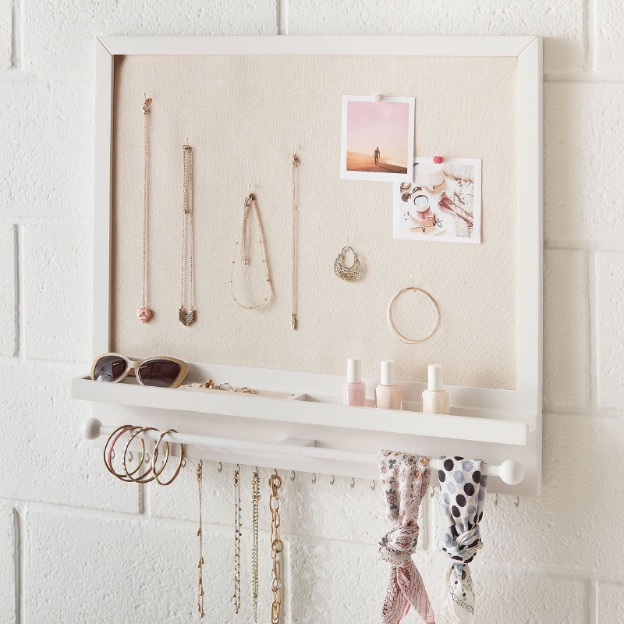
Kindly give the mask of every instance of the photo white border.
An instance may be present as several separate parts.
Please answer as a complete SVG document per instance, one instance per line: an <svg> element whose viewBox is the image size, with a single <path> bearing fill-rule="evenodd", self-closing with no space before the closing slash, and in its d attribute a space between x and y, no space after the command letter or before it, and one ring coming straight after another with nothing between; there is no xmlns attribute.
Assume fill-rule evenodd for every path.
<svg viewBox="0 0 624 624"><path fill-rule="evenodd" d="M415 97L389 97L369 96L360 96L342 95L341 141L341 179L393 182L397 181L412 182L413 169L408 166L406 174L398 173L364 172L347 170L347 114L349 102L359 101L383 103L388 102L397 102L409 104L409 117L408 142L406 164L412 160L414 152L415 104Z"/></svg>
<svg viewBox="0 0 624 624"><path fill-rule="evenodd" d="M404 204L401 199L400 182L395 182L393 188L393 206L392 210L393 240L412 240L467 244L480 244L482 236L482 160L477 158L444 158L443 165L447 162L452 165L469 165L474 166L474 188L473 215L474 221L472 237L461 237L438 234L434 235L415 232L408 235L398 229L398 220ZM433 161L433 157L414 157L413 170L416 164L428 164ZM417 176L414 175L412 180L413 184Z"/></svg>

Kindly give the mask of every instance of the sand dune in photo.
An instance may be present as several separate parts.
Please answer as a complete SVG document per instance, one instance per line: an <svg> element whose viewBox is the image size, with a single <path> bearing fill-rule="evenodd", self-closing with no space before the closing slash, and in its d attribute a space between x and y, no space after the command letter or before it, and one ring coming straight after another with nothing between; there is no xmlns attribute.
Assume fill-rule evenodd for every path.
<svg viewBox="0 0 624 624"><path fill-rule="evenodd" d="M403 167L385 162L383 156L378 163L375 163L373 154L363 154L355 152L347 151L347 163L346 167L348 171L370 172L393 173L407 174L407 167Z"/></svg>

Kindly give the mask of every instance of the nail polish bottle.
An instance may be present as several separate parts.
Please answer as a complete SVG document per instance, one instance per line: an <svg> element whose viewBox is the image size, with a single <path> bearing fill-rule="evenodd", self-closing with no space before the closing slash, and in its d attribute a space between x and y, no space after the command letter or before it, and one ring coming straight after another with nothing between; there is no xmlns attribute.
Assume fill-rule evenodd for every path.
<svg viewBox="0 0 624 624"><path fill-rule="evenodd" d="M442 366L437 364L430 364L428 367L428 388L422 392L422 413L449 414L449 393L442 388Z"/></svg>
<svg viewBox="0 0 624 624"><path fill-rule="evenodd" d="M381 383L377 386L375 391L376 401L376 406L380 408L402 410L402 391L401 387L395 384L395 361L381 361Z"/></svg>
<svg viewBox="0 0 624 624"><path fill-rule="evenodd" d="M346 406L364 406L366 398L366 385L361 379L361 360L357 359L347 359L347 381L344 385L343 394L343 401Z"/></svg>

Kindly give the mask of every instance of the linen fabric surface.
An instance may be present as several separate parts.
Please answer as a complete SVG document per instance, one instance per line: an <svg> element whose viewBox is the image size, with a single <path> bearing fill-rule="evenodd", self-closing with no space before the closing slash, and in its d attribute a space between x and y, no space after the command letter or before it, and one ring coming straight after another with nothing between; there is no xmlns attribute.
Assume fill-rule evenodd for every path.
<svg viewBox="0 0 624 624"><path fill-rule="evenodd" d="M113 168L110 351L142 355L149 348L192 362L344 375L345 353L386 353L391 339L386 323L386 308L392 295L408 284L395 269L405 264L405 246L392 240L392 185L364 180L347 182L339 178L341 143L341 96L384 92L415 97L418 153L434 155L443 147L447 154L476 156L488 165L482 191L483 210L481 246L440 243L418 246L418 262L428 270L418 274L418 285L432 293L445 309L460 308L463 314L444 316L444 331L418 346L419 358L414 357L414 345L391 341L397 379L427 379L427 362L441 363L448 385L517 389L518 288L517 57L388 56L380 55L248 54L242 49L233 55L121 55L115 57ZM275 296L270 305L254 314L232 301L229 279L232 257L249 182L258 198ZM178 321L182 243L182 145L187 141L194 148L195 300L197 319L188 331ZM149 227L149 301L153 314L147 327L140 328L134 312L141 293L142 271L130 265L141 258L136 243L142 239L143 103L146 95L152 98ZM292 213L291 163L293 142L301 158L298 219L299 247L298 330L291 330ZM361 259L372 269L350 289L332 273L333 260L345 244L347 231ZM415 329L414 318L425 327L434 316L431 303L412 296L395 309L397 325L407 331ZM263 295L265 284L261 261L247 266L249 294ZM363 362L363 377L377 377L377 364L372 357ZM251 254L258 254L257 235L253 233ZM461 98L446 98L448 92L463 93ZM461 133L450 120L461 120ZM474 336L479 334L479 349L474 348Z"/></svg>
<svg viewBox="0 0 624 624"><path fill-rule="evenodd" d="M487 475L483 474L485 463L480 460L473 460L460 457L449 457L441 456L438 474L441 490L442 505L450 524L443 537L443 550L452 561L446 573L444 584L446 591L442 612L442 616L444 624L474 624L475 596L469 565L482 545L479 526L483 513L486 497Z"/></svg>
<svg viewBox="0 0 624 624"><path fill-rule="evenodd" d="M426 624L435 624L434 614L421 576L412 559L412 555L416 550L419 531L417 523L420 505L429 485L431 474L429 465L430 457L390 451L379 451L379 468L382 489L387 508L387 517L390 529L380 542L379 549L382 558L391 564L390 577L382 612L382 624L398 624L412 606Z"/></svg>

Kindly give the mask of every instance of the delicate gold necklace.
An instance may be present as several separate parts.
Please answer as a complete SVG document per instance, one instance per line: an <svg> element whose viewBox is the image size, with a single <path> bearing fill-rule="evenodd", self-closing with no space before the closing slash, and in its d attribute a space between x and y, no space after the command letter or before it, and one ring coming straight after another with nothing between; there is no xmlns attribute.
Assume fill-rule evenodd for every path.
<svg viewBox="0 0 624 624"><path fill-rule="evenodd" d="M186 326L190 326L196 319L196 312L194 308L194 226L193 203L193 154L191 145L185 144L183 148L183 225L182 229L183 239L183 245L181 275L181 302L179 312L179 321ZM184 307L188 294L189 308ZM187 265L189 274L188 285L186 277Z"/></svg>
<svg viewBox="0 0 624 624"><path fill-rule="evenodd" d="M292 253L292 265L291 269L292 273L291 326L293 330L297 330L298 326L298 207L298 191L299 181L298 179L300 160L293 148L292 163Z"/></svg>
<svg viewBox="0 0 624 624"><path fill-rule="evenodd" d="M202 490L203 468L203 463L200 459L196 474L198 486L198 521L199 525L197 533L197 536L199 540L199 559L197 567L198 569L198 596L197 609L201 619L205 618L204 603L203 572L204 559L203 556L203 541L202 518Z"/></svg>
<svg viewBox="0 0 624 624"><path fill-rule="evenodd" d="M244 210L238 237L236 241L231 267L230 280L230 289L233 300L241 307L248 310L260 309L268 305L272 297L272 284L268 259L265 242L265 236L260 215L256 196L252 192L245 198ZM261 252L261 261L264 266L265 296L259 303L246 304L239 301L235 293L234 282L234 276L236 264L240 254L239 249L239 245L242 237L244 267L250 266L249 239L249 227L250 213L255 214L258 233L259 238L258 242Z"/></svg>
<svg viewBox="0 0 624 624"><path fill-rule="evenodd" d="M234 591L232 600L234 605L235 614L239 613L241 604L240 591L241 567L240 569L241 555L241 500L240 477L240 466L237 464L234 475L234 484L235 494L234 507L235 505L234 522L235 539L234 544Z"/></svg>
<svg viewBox="0 0 624 624"><path fill-rule="evenodd" d="M144 324L148 322L152 316L152 312L147 303L148 260L148 217L149 199L148 180L150 151L149 134L149 130L150 108L152 99L146 97L142 108L144 121L143 127L144 133L144 162L143 207L142 257L142 293L141 306L136 312L139 322Z"/></svg>
<svg viewBox="0 0 624 624"><path fill-rule="evenodd" d="M257 624L258 600L258 552L259 514L260 488L260 480L257 466L253 472L252 483L252 575L252 600L253 620L254 624Z"/></svg>

